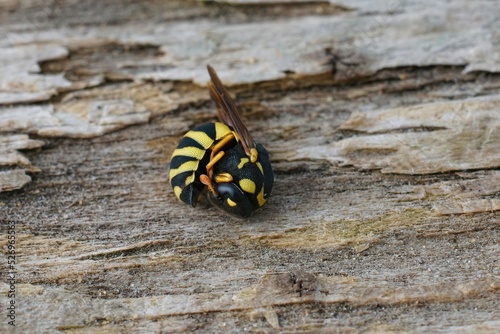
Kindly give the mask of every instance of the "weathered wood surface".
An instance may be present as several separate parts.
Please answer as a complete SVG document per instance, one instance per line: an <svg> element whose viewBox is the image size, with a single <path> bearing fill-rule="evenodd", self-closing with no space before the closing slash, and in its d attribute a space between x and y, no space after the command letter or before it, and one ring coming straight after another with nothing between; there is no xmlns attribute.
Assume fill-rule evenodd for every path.
<svg viewBox="0 0 500 334"><path fill-rule="evenodd" d="M8 1L0 4L0 220L17 222L17 331L22 332L275 332L495 332L500 326L499 308L500 112L500 3L496 1L235 1L145 1L125 3L118 1ZM169 157L182 135L192 126L216 118L205 87L207 62L212 64L237 97L251 133L270 150L276 175L275 189L267 205L248 221L233 221L202 202L195 210L178 203L167 182ZM0 286L3 296L8 290L3 271ZM2 315L0 331L12 330Z"/></svg>

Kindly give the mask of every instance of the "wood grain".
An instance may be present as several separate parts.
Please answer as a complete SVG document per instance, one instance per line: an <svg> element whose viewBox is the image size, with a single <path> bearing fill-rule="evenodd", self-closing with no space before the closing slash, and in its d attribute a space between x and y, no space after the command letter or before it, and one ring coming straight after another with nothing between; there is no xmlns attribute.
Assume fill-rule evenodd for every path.
<svg viewBox="0 0 500 334"><path fill-rule="evenodd" d="M0 223L16 222L16 329L19 333L166 332L291 332L310 333L407 332L494 333L500 325L499 295L500 125L500 95L499 3L492 1L400 1L389 5L383 1L86 1L9 1L0 3ZM249 130L270 152L276 180L270 201L248 221L232 220L202 201L194 210L177 201L167 181L170 155L184 133L197 124L217 118L206 88L206 63L213 65L240 105ZM6 259L2 258L2 306L7 302ZM13 331L3 316L0 332ZM6 255L8 243L2 228L1 246Z"/></svg>

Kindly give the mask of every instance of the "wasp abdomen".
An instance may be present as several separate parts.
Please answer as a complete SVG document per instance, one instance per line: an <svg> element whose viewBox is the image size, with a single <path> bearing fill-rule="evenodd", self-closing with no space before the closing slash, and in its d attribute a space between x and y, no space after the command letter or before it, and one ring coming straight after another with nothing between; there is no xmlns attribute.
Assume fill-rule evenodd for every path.
<svg viewBox="0 0 500 334"><path fill-rule="evenodd" d="M210 158L211 149L216 142L225 137L232 132L228 125L218 122L203 124L186 133L174 151L171 159L169 180L176 196L180 200L193 206L196 205L197 199L204 186L199 180L199 176L205 173L206 165Z"/></svg>

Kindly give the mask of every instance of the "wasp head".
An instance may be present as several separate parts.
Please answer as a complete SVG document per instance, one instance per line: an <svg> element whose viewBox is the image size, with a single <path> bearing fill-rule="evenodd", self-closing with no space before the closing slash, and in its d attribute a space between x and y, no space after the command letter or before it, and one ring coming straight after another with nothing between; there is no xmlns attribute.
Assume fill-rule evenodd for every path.
<svg viewBox="0 0 500 334"><path fill-rule="evenodd" d="M214 187L217 193L208 192L207 197L210 203L219 209L237 218L246 218L250 216L255 209L253 204L244 192L234 183L221 183L219 184L215 183Z"/></svg>

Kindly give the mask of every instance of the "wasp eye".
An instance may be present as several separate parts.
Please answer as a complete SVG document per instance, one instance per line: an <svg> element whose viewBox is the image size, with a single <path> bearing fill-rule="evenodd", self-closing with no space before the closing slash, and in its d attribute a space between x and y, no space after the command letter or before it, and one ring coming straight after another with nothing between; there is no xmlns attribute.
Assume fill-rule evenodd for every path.
<svg viewBox="0 0 500 334"><path fill-rule="evenodd" d="M223 183L217 185L217 191L220 195L221 197L225 198L229 198L233 201L237 203L242 201L245 195L243 193L235 184L231 183Z"/></svg>
<svg viewBox="0 0 500 334"><path fill-rule="evenodd" d="M214 183L214 187L217 193L207 192L207 197L210 203L219 209L236 217L249 217L256 208L249 198L237 184L229 182L227 183Z"/></svg>

